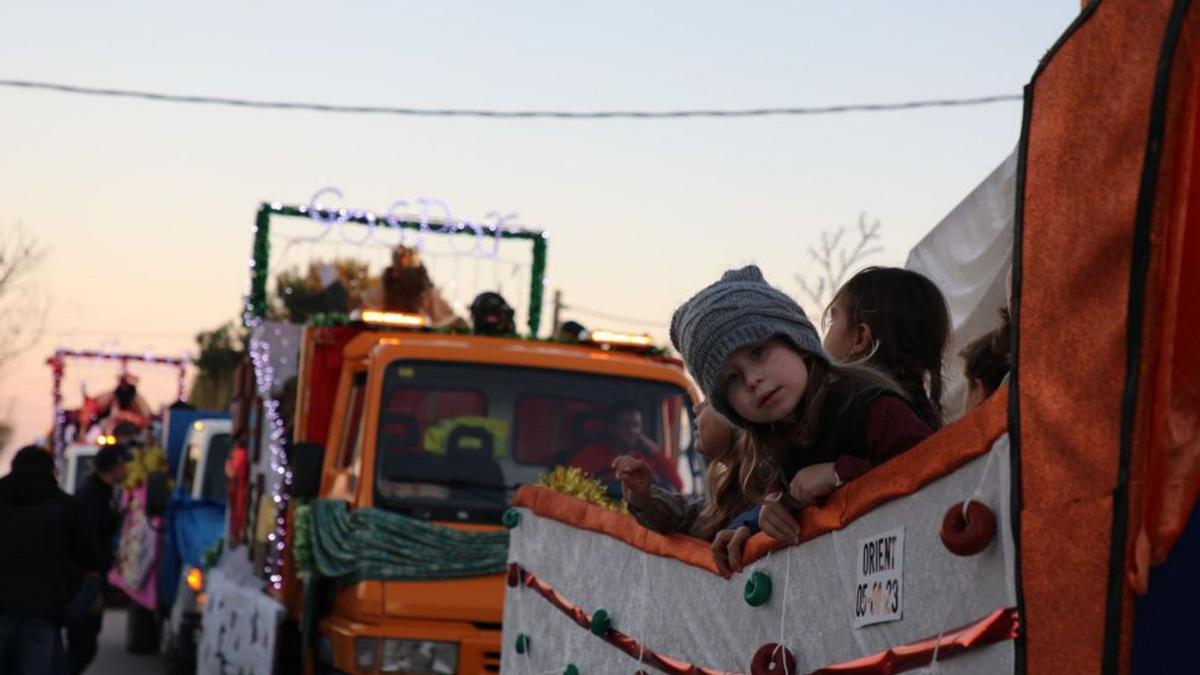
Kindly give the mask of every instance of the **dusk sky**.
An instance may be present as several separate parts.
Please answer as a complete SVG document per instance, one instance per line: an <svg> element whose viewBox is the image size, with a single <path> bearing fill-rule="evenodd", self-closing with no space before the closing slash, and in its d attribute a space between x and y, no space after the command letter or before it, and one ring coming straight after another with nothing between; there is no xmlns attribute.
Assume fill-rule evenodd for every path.
<svg viewBox="0 0 1200 675"><path fill-rule="evenodd" d="M96 98L0 87L0 228L24 227L48 252L34 280L50 304L44 339L0 375L0 416L17 424L11 449L44 434L50 423L50 374L43 361L56 346L179 353L194 349L194 334L236 318L246 289L253 216L260 201L304 203L323 186L339 186L347 206L383 211L397 199L440 197L462 218L482 219L489 211L517 212L519 223L549 231L549 289L562 289L567 303L648 322L644 327L568 312L588 325L647 330L662 339L673 307L726 268L756 261L775 285L800 296L794 276L814 273L805 250L824 229L854 225L861 211L882 222L883 251L870 262L901 265L908 250L1015 147L1020 129L1021 103L897 112L740 119L650 120L498 120L365 116L224 108ZM551 2L196 3L187 6L135 3L6 3L0 7L0 78L255 99L440 108L592 110L808 106L1020 94L1040 58L1079 11L1079 0L984 2L813 0L801 2L620 2L594 4ZM430 252L436 281L466 303L480 279L515 276L491 262L439 260ZM66 403L77 404L81 382L94 393L111 387L116 371L109 365L71 367ZM312 256L359 255L355 245L297 243L276 263L299 264ZM175 386L172 373L138 369L152 404L170 403ZM286 236L317 235L300 222ZM382 261L378 246L362 254Z"/></svg>

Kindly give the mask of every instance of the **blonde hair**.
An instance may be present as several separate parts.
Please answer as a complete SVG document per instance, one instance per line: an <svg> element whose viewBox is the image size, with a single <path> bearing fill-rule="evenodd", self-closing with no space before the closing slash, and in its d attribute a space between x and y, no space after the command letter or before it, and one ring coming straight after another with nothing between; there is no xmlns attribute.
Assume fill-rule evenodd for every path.
<svg viewBox="0 0 1200 675"><path fill-rule="evenodd" d="M739 430L734 430L730 449L721 460L710 462L705 475L706 499L698 518L700 532L704 538L711 540L731 519L752 507L753 503L745 497L740 482L740 474L743 458L745 434Z"/></svg>

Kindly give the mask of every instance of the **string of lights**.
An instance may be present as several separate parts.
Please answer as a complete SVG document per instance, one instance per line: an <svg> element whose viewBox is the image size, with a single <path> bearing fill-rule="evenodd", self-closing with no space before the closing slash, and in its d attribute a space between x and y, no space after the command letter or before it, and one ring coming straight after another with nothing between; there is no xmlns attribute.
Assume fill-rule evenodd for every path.
<svg viewBox="0 0 1200 675"><path fill-rule="evenodd" d="M567 119L584 120L617 119L744 118L784 116L824 115L863 112L889 112L918 109L975 106L1023 100L1022 94L1007 94L957 98L929 99L894 102L732 109L690 109L651 111L625 110L591 111L459 109L455 108L418 108L375 105L355 105L284 101L255 100L235 97L194 95L99 87L14 79L0 79L0 87L58 92L68 94L172 103L210 105L258 109L285 110L350 114L369 114L416 117L450 117L506 119Z"/></svg>

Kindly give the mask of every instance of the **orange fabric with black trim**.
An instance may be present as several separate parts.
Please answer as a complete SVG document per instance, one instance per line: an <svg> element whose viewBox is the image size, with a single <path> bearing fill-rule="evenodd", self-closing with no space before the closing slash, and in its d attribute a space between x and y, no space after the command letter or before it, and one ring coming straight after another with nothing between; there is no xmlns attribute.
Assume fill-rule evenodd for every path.
<svg viewBox="0 0 1200 675"><path fill-rule="evenodd" d="M801 541L806 541L843 527L886 501L912 494L927 484L950 473L972 459L985 453L1007 429L1007 385L1003 385L992 397L966 417L939 432L914 448L888 461L833 493L823 505L803 510L800 515ZM517 491L513 505L528 508L538 515L583 529L607 535L650 554L673 558L717 574L708 543L683 535L663 535L641 528L634 518L543 487L526 486ZM747 565L783 545L760 533L747 542L743 563Z"/></svg>
<svg viewBox="0 0 1200 675"><path fill-rule="evenodd" d="M1165 162L1158 176L1157 195L1142 195L1158 68L1175 3L1168 0L1103 0L1090 6L1044 63L1029 90L1021 186L1017 374L1020 493L1019 552L1027 672L1100 672L1103 666L1127 669L1133 600L1123 570L1111 570L1114 529L1127 503L1114 502L1114 494L1129 501L1129 528L1114 550L1127 552L1122 565L1129 569L1146 485L1147 442L1154 425L1148 411L1162 318L1164 219L1179 200L1172 161ZM1129 456L1128 491L1120 493L1122 434L1130 329L1142 325L1140 376ZM1135 316L1128 317L1140 199L1154 199L1147 284ZM1106 654L1110 583L1119 582L1121 650L1110 643ZM1174 77L1168 121L1192 105L1178 106L1179 95L1195 87ZM1195 58L1196 38L1184 36L1175 51ZM1165 144L1176 142L1170 135L1191 125L1170 122ZM1195 74L1176 57L1173 70ZM1165 154L1179 155L1174 145Z"/></svg>

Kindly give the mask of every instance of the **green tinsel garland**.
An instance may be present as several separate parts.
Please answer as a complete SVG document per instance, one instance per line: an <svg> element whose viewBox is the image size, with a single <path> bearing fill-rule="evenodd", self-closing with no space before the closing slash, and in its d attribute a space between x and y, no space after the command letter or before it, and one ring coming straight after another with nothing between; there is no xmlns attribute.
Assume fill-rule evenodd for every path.
<svg viewBox="0 0 1200 675"><path fill-rule="evenodd" d="M263 203L257 214L251 265L251 285L242 323L247 326L252 319L265 317L268 309L267 290L270 246L269 241L270 219L273 214L284 216L308 218L312 216L307 208ZM547 239L544 233L530 230L506 231L498 234L501 239L532 240L533 248L531 270L528 325L531 335L536 335L540 327L547 262ZM384 217L372 214L369 219L364 215L349 217L344 221L372 225L388 220ZM420 230L420 222L401 221L394 224L403 229ZM457 234L475 235L474 230L464 229Z"/></svg>

